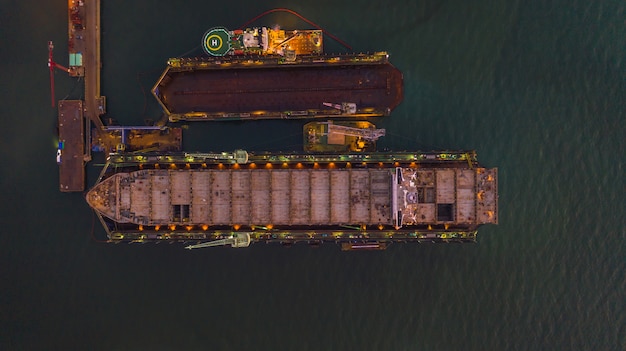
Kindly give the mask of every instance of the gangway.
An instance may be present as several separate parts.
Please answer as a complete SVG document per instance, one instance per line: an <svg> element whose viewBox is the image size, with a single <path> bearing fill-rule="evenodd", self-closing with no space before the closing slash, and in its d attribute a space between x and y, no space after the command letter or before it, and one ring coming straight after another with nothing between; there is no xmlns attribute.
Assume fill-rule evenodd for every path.
<svg viewBox="0 0 626 351"><path fill-rule="evenodd" d="M236 150L233 152L211 153L185 153L185 157L193 159L201 159L215 161L221 161L229 163L233 163L244 164L248 162L248 153L243 150Z"/></svg>
<svg viewBox="0 0 626 351"><path fill-rule="evenodd" d="M234 248L249 247L251 240L249 233L236 233L228 238L196 244L184 247L188 250L208 247L225 246L229 245Z"/></svg>

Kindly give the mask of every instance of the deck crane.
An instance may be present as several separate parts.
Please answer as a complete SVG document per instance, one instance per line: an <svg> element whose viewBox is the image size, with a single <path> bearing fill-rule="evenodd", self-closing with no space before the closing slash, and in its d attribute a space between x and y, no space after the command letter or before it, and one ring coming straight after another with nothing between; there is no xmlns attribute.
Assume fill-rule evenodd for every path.
<svg viewBox="0 0 626 351"><path fill-rule="evenodd" d="M348 102L343 102L340 104L329 102L323 102L322 104L327 107L331 107L332 108L340 111L345 114L354 114L357 112L357 108L356 103Z"/></svg>
<svg viewBox="0 0 626 351"><path fill-rule="evenodd" d="M53 56L53 52L54 46L52 41L49 41L48 44L49 55L48 60L48 65L50 73L51 100L52 107L55 107L55 94L54 73L54 68L61 70L65 72L70 73L70 69L59 64L54 61Z"/></svg>
<svg viewBox="0 0 626 351"><path fill-rule="evenodd" d="M351 127L338 125L332 123L328 123L328 134L334 133L343 135L357 137L369 141L375 141L381 137L385 136L386 130L384 129L367 129Z"/></svg>

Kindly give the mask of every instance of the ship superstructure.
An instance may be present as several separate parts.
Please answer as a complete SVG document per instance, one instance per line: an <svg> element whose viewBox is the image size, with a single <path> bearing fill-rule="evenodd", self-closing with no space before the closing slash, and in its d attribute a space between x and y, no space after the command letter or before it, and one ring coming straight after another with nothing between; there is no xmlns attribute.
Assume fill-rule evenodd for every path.
<svg viewBox="0 0 626 351"><path fill-rule="evenodd" d="M483 224L497 223L497 169L489 169L479 166L473 152L386 153L352 154L275 154L238 151L233 153L150 155L111 155L100 181L87 195L87 201L102 219L111 241L183 241L196 245L231 244L262 241L289 244L302 241L313 243L333 241L348 245L383 245L395 241L475 241L477 227Z"/></svg>

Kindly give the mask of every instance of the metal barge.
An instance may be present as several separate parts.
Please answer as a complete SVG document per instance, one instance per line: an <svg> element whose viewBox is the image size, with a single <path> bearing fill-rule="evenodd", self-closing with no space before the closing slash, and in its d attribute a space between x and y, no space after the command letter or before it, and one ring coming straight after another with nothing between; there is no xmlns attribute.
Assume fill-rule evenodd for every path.
<svg viewBox="0 0 626 351"><path fill-rule="evenodd" d="M287 245L299 242L315 245L325 242L337 242L345 250L355 249L378 250L393 242L475 242L479 225L498 222L497 169L480 167L474 151L320 154L249 153L240 150L231 153L111 154L96 185L86 195L87 202L95 211L105 228L110 242L186 242L189 248L223 245L243 247L255 242L277 242Z"/></svg>
<svg viewBox="0 0 626 351"><path fill-rule="evenodd" d="M403 100L403 82L401 72L389 62L387 52L370 54L320 55L298 55L292 60L280 55L251 55L182 59L170 59L166 69L152 89L153 94L173 122L181 120L237 120L347 117L354 118L386 116Z"/></svg>

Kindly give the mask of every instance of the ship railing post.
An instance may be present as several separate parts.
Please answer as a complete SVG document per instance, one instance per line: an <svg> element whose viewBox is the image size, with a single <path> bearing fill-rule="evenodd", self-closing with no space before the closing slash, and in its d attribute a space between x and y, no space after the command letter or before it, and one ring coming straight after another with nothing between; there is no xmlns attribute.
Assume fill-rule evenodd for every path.
<svg viewBox="0 0 626 351"><path fill-rule="evenodd" d="M392 214L395 228L398 229L401 227L401 220L398 216L398 198L397 200L398 185L399 173L401 172L401 168L397 167L394 172L392 178L392 197L391 201L392 209Z"/></svg>

